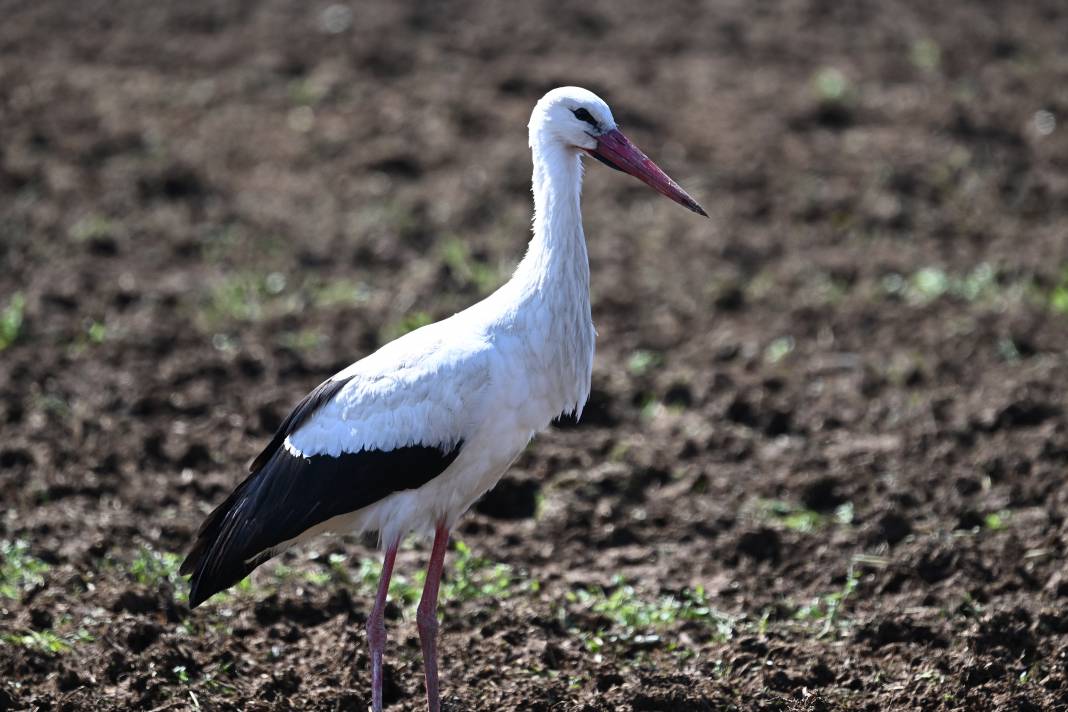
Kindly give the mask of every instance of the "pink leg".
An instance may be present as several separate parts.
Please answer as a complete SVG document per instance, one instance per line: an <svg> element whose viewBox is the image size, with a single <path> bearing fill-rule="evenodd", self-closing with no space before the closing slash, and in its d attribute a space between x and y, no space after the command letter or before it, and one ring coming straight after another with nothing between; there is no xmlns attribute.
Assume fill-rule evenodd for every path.
<svg viewBox="0 0 1068 712"><path fill-rule="evenodd" d="M438 628L437 611L438 592L449 535L447 527L442 521L436 528L434 543L428 567L424 589L417 611L417 621L424 661L428 712L440 712L440 700L437 671L437 651L436 640Z"/></svg>
<svg viewBox="0 0 1068 712"><path fill-rule="evenodd" d="M398 548L399 542L395 542L386 551L374 606L370 616L367 621L366 626L371 655L372 669L372 712L381 712L383 708L383 657L386 640L384 616L388 590Z"/></svg>

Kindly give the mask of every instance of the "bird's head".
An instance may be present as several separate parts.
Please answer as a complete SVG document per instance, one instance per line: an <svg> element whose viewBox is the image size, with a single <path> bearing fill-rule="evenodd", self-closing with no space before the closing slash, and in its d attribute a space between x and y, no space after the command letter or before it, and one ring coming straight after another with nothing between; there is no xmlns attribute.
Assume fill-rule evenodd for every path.
<svg viewBox="0 0 1068 712"><path fill-rule="evenodd" d="M588 154L607 166L636 177L663 195L699 214L707 217L707 213L673 180L667 175L620 131L607 103L590 91L579 87L560 87L549 92L536 104L528 127L531 147L553 143L578 152Z"/></svg>

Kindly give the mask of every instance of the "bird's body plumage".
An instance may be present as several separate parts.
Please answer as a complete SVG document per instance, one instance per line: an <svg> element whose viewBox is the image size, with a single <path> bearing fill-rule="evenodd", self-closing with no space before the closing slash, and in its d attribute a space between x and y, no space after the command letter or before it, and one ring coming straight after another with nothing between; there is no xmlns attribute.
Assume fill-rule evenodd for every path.
<svg viewBox="0 0 1068 712"><path fill-rule="evenodd" d="M481 302L442 321L411 332L337 374L333 379L347 383L283 443L293 456L335 455L366 449L390 451L405 445L429 445L448 451L461 442L459 454L446 470L416 489L401 489L324 527L336 531L378 531L383 542L391 542L411 531L430 534L443 518L450 526L475 500L496 483L534 435L563 413L579 411L588 397L593 353L593 332L588 296L576 306L554 280L530 281L523 278L534 271L522 265L513 280ZM542 260L543 245L533 245L526 259Z"/></svg>
<svg viewBox="0 0 1068 712"><path fill-rule="evenodd" d="M464 512L501 477L535 435L562 414L579 416L589 394L595 339L590 307L588 258L581 217L582 156L587 154L637 177L665 195L704 215L700 207L620 133L605 102L586 90L567 86L548 93L535 107L528 130L533 159L534 226L528 250L509 281L485 299L448 318L402 336L323 382L300 402L253 464L251 474L204 522L181 572L192 574L191 606L238 581L263 561L298 542L323 532L377 531L386 551L383 576L368 626L372 655L374 709L381 710L383 614L389 577L400 539L410 532L434 532L435 539L418 620L427 674L428 705L437 710L435 634L437 587L449 531Z"/></svg>
<svg viewBox="0 0 1068 712"><path fill-rule="evenodd" d="M205 574L225 561L228 575L198 576L196 563L186 568L194 575L194 603L236 582L257 564L296 543L322 533L377 531L387 545L409 532L431 533L442 519L450 525L497 482L534 435L563 413L579 415L589 393L595 336L589 303L589 268L578 203L582 166L577 155L549 155L555 164L535 163L535 203L541 207L528 251L509 282L483 300L446 319L408 333L328 379L304 400L255 464L251 478L286 480L251 486L221 513L233 531L246 520L264 521L268 511L255 512L249 497L264 488L287 495L270 500L290 511L298 500L312 514L298 519L308 525L299 532L274 526L271 537L252 530L214 538L203 547L200 564ZM338 513L329 505L345 501L362 502L358 491L367 487L358 468L333 472L345 456L360 453L404 453L403 448L420 445L450 455L460 446L446 468L425 479L393 476L395 488L375 486L376 498L357 508ZM319 488L307 488L309 470L326 468L330 481ZM573 194L571 201L552 201L553 191ZM202 576L213 580L210 586L196 586ZM561 183L571 183L572 191L562 191Z"/></svg>

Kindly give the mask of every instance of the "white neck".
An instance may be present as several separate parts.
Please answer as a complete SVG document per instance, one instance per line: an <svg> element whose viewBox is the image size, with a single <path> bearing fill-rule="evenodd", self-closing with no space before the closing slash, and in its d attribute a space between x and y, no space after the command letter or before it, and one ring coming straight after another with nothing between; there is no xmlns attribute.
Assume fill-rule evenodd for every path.
<svg viewBox="0 0 1068 712"><path fill-rule="evenodd" d="M589 265L581 215L582 162L576 150L564 147L555 142L537 142L532 145L534 213L533 235L524 258L512 279L521 283L525 288L540 292L547 290L554 296L571 302L589 314Z"/></svg>
<svg viewBox="0 0 1068 712"><path fill-rule="evenodd" d="M533 233L526 254L509 282L486 301L495 323L520 336L516 359L527 359L529 398L524 408L532 432L545 427L551 419L565 412L579 413L589 394L595 335L591 317L588 255L581 222L580 198L582 175L581 160L575 151L561 146L540 144L533 147L534 164L533 187L535 210Z"/></svg>

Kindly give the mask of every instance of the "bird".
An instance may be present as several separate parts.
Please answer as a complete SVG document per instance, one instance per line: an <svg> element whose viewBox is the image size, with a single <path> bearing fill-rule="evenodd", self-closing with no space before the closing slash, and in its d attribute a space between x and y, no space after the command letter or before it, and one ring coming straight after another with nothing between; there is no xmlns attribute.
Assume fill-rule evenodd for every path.
<svg viewBox="0 0 1068 712"><path fill-rule="evenodd" d="M416 618L424 665L427 709L440 712L440 696L437 667L438 593L450 533L463 513L498 482L535 435L559 418L579 419L590 392L596 334L591 315L589 262L580 202L585 156L639 179L656 191L707 219L707 212L621 132L608 105L593 92L577 87L558 87L537 101L527 128L532 156L533 227L527 250L509 280L486 298L451 316L405 334L323 381L297 404L250 466L248 475L204 521L179 572L190 577L190 608L244 579L253 569L290 547L323 533L377 532L384 553L379 585L366 625L371 665L373 711L382 711L386 600L398 547L409 533L434 537Z"/></svg>

